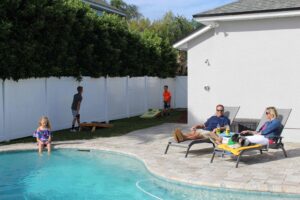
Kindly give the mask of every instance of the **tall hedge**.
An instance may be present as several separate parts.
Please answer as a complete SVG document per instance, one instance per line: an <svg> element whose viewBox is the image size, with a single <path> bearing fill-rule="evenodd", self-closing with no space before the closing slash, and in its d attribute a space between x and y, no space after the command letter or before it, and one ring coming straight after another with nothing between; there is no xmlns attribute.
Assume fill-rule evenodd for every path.
<svg viewBox="0 0 300 200"><path fill-rule="evenodd" d="M126 75L133 76L149 75L163 77L170 76L174 76L177 65L176 62L176 55L170 44L161 38L155 32L148 32L141 35L137 33L129 31L126 20L114 15L108 15L98 16L86 5L79 0L0 0L0 78L5 79L11 78L15 80L33 77L66 76L73 76L77 78L84 76L98 77L107 75L112 76L122 76Z"/></svg>

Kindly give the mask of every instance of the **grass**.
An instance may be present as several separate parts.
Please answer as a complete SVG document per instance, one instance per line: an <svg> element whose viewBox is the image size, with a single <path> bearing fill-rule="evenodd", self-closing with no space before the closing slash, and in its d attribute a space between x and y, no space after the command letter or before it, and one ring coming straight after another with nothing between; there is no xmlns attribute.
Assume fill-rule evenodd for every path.
<svg viewBox="0 0 300 200"><path fill-rule="evenodd" d="M109 121L114 126L111 128L100 128L93 132L89 131L91 130L85 129L80 132L70 132L70 129L61 130L53 132L53 141L66 141L71 140L92 139L102 137L111 137L123 135L133 131L150 127L159 125L165 123L178 123L182 121L186 116L186 110L173 110L170 116L159 117L150 119L143 119L139 117L134 117L117 120ZM28 137L12 140L8 142L4 142L0 143L1 145L19 143L25 143L34 142L35 140L32 136Z"/></svg>

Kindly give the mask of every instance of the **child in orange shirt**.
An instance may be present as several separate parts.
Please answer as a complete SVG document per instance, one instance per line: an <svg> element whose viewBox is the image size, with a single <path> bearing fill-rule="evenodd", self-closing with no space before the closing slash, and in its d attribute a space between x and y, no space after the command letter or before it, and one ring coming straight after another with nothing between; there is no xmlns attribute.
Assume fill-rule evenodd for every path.
<svg viewBox="0 0 300 200"><path fill-rule="evenodd" d="M163 115L170 115L170 109L171 97L171 93L168 89L168 87L166 84L164 87L163 97L164 107L163 111Z"/></svg>

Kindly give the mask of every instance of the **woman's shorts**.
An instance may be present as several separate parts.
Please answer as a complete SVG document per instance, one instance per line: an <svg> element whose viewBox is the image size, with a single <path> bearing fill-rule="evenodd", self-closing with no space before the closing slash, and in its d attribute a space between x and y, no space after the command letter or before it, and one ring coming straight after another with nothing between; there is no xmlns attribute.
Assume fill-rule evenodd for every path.
<svg viewBox="0 0 300 200"><path fill-rule="evenodd" d="M266 145L270 143L269 142L268 138L263 137L265 136L259 135L255 135L251 136L246 136L246 137L251 143L256 144Z"/></svg>

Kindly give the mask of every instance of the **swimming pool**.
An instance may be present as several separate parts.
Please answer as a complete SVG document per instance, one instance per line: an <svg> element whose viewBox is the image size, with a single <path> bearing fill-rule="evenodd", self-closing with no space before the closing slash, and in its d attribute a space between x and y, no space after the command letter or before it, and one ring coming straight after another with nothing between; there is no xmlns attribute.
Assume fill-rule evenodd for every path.
<svg viewBox="0 0 300 200"><path fill-rule="evenodd" d="M69 199L80 200L84 199L119 200L175 200L228 199L251 199L256 200L265 199L300 199L300 195L294 195L267 193L251 192L205 187L193 187L164 180L149 173L142 162L132 157L121 154L96 150L89 152L68 149L64 150L55 150L49 157L45 152L43 156L38 156L37 151L8 152L0 153L0 200L31 199Z"/></svg>

